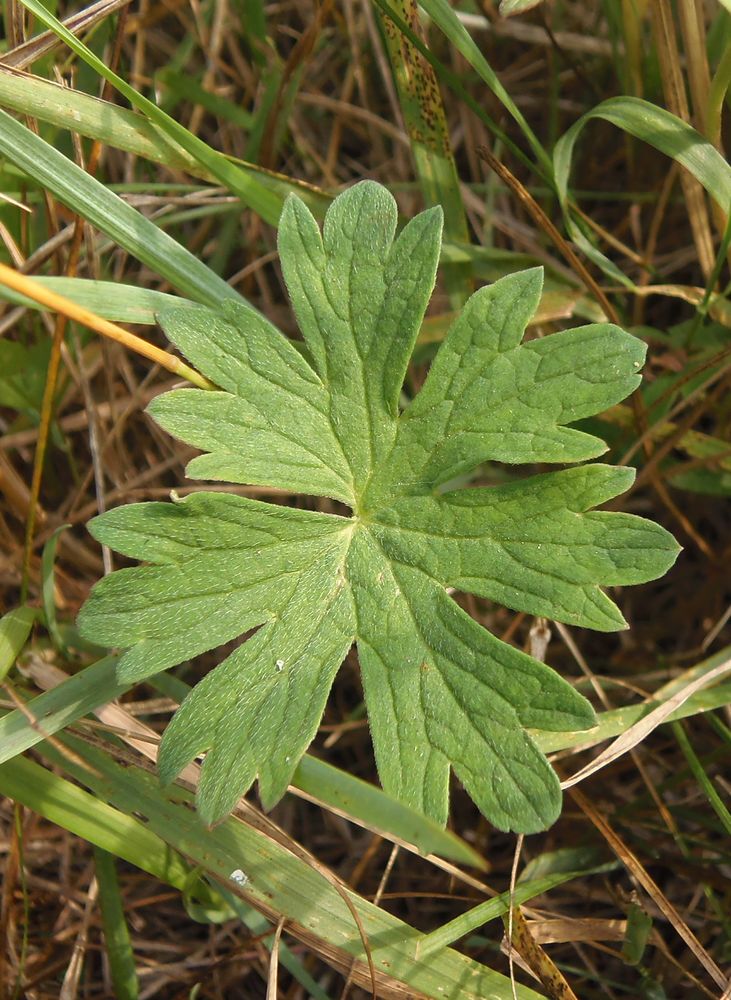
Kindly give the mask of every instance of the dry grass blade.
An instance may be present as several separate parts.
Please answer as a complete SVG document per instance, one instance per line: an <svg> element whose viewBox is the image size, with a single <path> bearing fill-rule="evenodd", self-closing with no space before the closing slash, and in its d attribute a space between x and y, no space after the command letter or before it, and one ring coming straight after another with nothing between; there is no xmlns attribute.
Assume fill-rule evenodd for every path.
<svg viewBox="0 0 731 1000"><path fill-rule="evenodd" d="M520 908L516 906L504 920L509 936L509 941L543 985L550 1000L579 1000L561 972L533 937L531 930Z"/></svg>
<svg viewBox="0 0 731 1000"><path fill-rule="evenodd" d="M640 744L652 732L664 722L694 694L718 680L731 671L731 660L728 660L697 680L689 684L651 712L639 722L628 729L589 764L582 768L573 776L562 781L562 788L567 789L579 783L611 763Z"/></svg>
<svg viewBox="0 0 731 1000"><path fill-rule="evenodd" d="M18 69L24 69L64 44L52 31L46 31L12 49L0 57L0 66ZM91 28L116 11L128 6L131 0L98 0L98 2L68 17L62 22L67 29L77 35Z"/></svg>
<svg viewBox="0 0 731 1000"><path fill-rule="evenodd" d="M668 0L657 0L650 7L667 104L670 111L685 121L690 121L684 82L680 68L681 63L674 26L672 9ZM688 215L701 268L706 279L712 274L714 262L714 250L707 208L702 189L697 181L682 170L681 180L688 208Z"/></svg>
<svg viewBox="0 0 731 1000"><path fill-rule="evenodd" d="M588 798L575 787L569 792L585 814L605 839L612 850L636 880L645 890L717 986L724 990L729 989L729 981L677 910L663 893L636 856L613 829L605 818L594 807Z"/></svg>
<svg viewBox="0 0 731 1000"><path fill-rule="evenodd" d="M539 227L545 232L588 290L596 299L607 318L616 323L618 319L616 311L601 288L572 248L530 193L505 165L501 163L486 146L481 146L477 150L478 154L515 194Z"/></svg>
<svg viewBox="0 0 731 1000"><path fill-rule="evenodd" d="M277 924L270 956L270 960L267 985L266 1000L277 1000L279 995L278 990L279 949L279 947L285 918L281 918Z"/></svg>

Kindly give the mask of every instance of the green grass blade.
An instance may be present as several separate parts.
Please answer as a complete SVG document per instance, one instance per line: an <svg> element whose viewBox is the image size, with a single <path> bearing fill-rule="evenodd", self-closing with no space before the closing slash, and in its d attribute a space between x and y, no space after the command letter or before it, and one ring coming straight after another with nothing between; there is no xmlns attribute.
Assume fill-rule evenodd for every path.
<svg viewBox="0 0 731 1000"><path fill-rule="evenodd" d="M158 879L183 891L190 880L190 866L163 840L132 815L127 815L69 781L24 757L0 764L0 792L8 798L21 803L56 824L106 851L135 865ZM193 890L197 899L209 906L220 908L226 906L220 895L203 881L199 879Z"/></svg>
<svg viewBox="0 0 731 1000"><path fill-rule="evenodd" d="M354 980L367 985L370 981L360 931L342 895L323 874L255 828L232 817L212 829L205 826L189 806L192 797L178 786L169 793L162 792L154 776L135 767L121 767L96 748L68 739L69 746L93 768L93 772L70 761L50 747L43 746L43 754L112 805L113 809L128 814L140 813L148 819L145 829L163 839L174 852L181 852L210 876L232 889L238 884L246 899L267 914L285 918L294 933L347 963L355 958ZM376 971L434 1000L468 1000L485 996L500 1000L539 1000L535 992L518 984L515 994L508 978L453 951L443 949L428 964L418 960L424 935L351 891L343 888L358 914L371 950ZM23 803L33 793L15 784L14 794ZM0 769L0 787L7 770L7 765ZM246 876L243 886L239 872Z"/></svg>
<svg viewBox="0 0 731 1000"><path fill-rule="evenodd" d="M119 149L208 181L216 181L215 176L182 147L137 113L83 93L28 74L5 72L0 66L0 106L36 118L40 121L73 131ZM250 175L277 197L281 206L289 192L295 192L304 199L317 218L322 217L331 199L313 186L292 180L282 175L232 157L225 157L242 172Z"/></svg>
<svg viewBox="0 0 731 1000"><path fill-rule="evenodd" d="M727 836L731 836L731 813L719 795L707 774L691 743L683 726L678 722L673 722L672 727L673 733L681 748L691 770L719 819L726 832Z"/></svg>
<svg viewBox="0 0 731 1000"><path fill-rule="evenodd" d="M655 692L653 701L621 708L597 714L597 726L588 732L561 733L542 732L534 734L534 740L545 754L580 746L592 746L606 739L619 735L671 697L679 690L727 661L731 655L731 647L726 647L717 653L686 671L683 675ZM668 722L720 707L731 701L731 682L721 682L712 687L698 691L685 702L668 718Z"/></svg>
<svg viewBox="0 0 731 1000"><path fill-rule="evenodd" d="M63 640L57 624L55 600L55 587L54 568L56 551L61 534L69 525L61 525L53 533L44 546L41 564L42 601L44 610L46 627L57 649L64 649Z"/></svg>
<svg viewBox="0 0 731 1000"><path fill-rule="evenodd" d="M118 881L114 856L95 846L94 853L96 875L99 887L99 899L105 943L111 977L117 1000L137 1000L139 993L139 986L131 943Z"/></svg>
<svg viewBox="0 0 731 1000"><path fill-rule="evenodd" d="M227 890L214 889L161 838L147 829L144 823L115 809L67 780L24 758L18 758L0 766L0 793L23 804L45 818L93 844L97 861L97 876L100 880L100 902L103 914L108 886L104 872L100 873L98 858L102 854L108 865L113 865L113 857L119 857L180 891L197 911L217 914L218 920L239 917L254 935L264 934L271 925L258 911ZM327 996L314 981L302 964L286 945L280 943L280 961L316 1000L328 1000ZM122 950L126 952L125 931L121 926L119 908L116 904L112 906L113 940L118 947L120 963L127 982L131 983L134 966L130 969L128 962L131 956L126 955L122 964ZM115 997L136 997L134 992L122 992L115 979ZM271 939L262 942L271 949Z"/></svg>
<svg viewBox="0 0 731 1000"><path fill-rule="evenodd" d="M472 67L497 98L521 130L540 166L549 179L552 175L552 166L550 158L525 118L489 64L476 44L458 18L455 12L446 0L420 0L420 5L444 34L450 42Z"/></svg>
<svg viewBox="0 0 731 1000"><path fill-rule="evenodd" d="M171 237L78 166L5 112L0 110L0 152L44 188L50 191L62 202L106 234L120 246L169 281L184 294L197 301L209 305L217 305L223 297L243 299L224 281Z"/></svg>
<svg viewBox="0 0 731 1000"><path fill-rule="evenodd" d="M246 173L194 135L146 98L110 69L82 42L74 35L37 0L21 0L24 6L59 37L85 62L111 84L153 123L185 150L217 179L267 222L273 225L277 223L281 209L281 200L265 187L254 177Z"/></svg>
<svg viewBox="0 0 731 1000"><path fill-rule="evenodd" d="M557 143L554 152L554 165L557 188L563 207L567 204L569 178L573 153L577 141L586 124L593 119L599 118L609 122L672 158L692 174L727 214L731 205L731 167L717 150L693 128L666 110L641 99L630 97L616 97L602 102L575 122Z"/></svg>
<svg viewBox="0 0 731 1000"><path fill-rule="evenodd" d="M197 304L189 299L151 289L108 281L98 281L90 279L65 277L40 276L33 278L35 282L110 321L140 325L155 325L158 312L173 307L193 307ZM4 286L0 286L0 298L28 308L42 309L38 303Z"/></svg>
<svg viewBox="0 0 731 1000"><path fill-rule="evenodd" d="M242 129L249 130L255 117L239 105L203 87L199 80L184 72L170 68L166 68L156 74L156 82L164 85L168 92L170 104L168 110L172 111L179 102L188 101L199 105L218 118L228 121Z"/></svg>
<svg viewBox="0 0 731 1000"><path fill-rule="evenodd" d="M441 950L448 947L463 937L481 927L490 921L502 917L513 907L519 906L549 891L559 885L594 872L599 872L613 866L613 862L593 869L568 872L560 872L540 878L521 883L515 887L514 893L505 892L474 907L424 937L420 954L423 960Z"/></svg>
<svg viewBox="0 0 731 1000"><path fill-rule="evenodd" d="M33 626L39 615L38 609L22 606L6 613L0 620L0 682L2 682L14 664L17 657L24 647Z"/></svg>
<svg viewBox="0 0 731 1000"><path fill-rule="evenodd" d="M43 738L43 734L52 735L96 708L118 697L132 685L117 682L115 672L116 656L108 656L84 669L56 687L34 698L29 704L29 708L35 718L42 721L43 733L39 732L21 712L14 710L0 718L0 764L8 761L35 745Z"/></svg>
<svg viewBox="0 0 731 1000"><path fill-rule="evenodd" d="M462 839L385 793L380 789L310 755L304 755L293 778L293 786L328 808L348 818L358 818L390 839L396 839L415 846L424 854L435 854L464 864L482 869L486 867L484 859Z"/></svg>
<svg viewBox="0 0 731 1000"><path fill-rule="evenodd" d="M666 110L639 98L624 96L605 100L578 119L556 143L553 158L556 185L568 232L578 247L612 279L628 287L633 287L628 278L603 254L590 241L572 218L569 205L569 181L573 155L576 143L586 124L597 117L611 123L627 133L647 143L674 160L694 176L727 215L731 206L731 167L711 143L689 125Z"/></svg>

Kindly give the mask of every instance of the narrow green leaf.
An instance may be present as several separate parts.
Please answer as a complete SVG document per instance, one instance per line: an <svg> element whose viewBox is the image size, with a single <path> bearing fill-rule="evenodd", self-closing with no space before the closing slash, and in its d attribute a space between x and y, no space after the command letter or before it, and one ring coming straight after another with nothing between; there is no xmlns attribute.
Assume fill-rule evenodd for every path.
<svg viewBox="0 0 731 1000"><path fill-rule="evenodd" d="M686 123L671 113L640 98L625 96L605 100L578 119L556 143L553 158L556 186L569 234L586 255L615 280L627 285L632 285L621 271L592 244L572 218L568 206L571 164L576 143L586 124L596 118L606 120L672 158L698 180L727 216L731 208L731 166L711 143Z"/></svg>
<svg viewBox="0 0 731 1000"><path fill-rule="evenodd" d="M505 915L512 908L522 905L560 885L586 875L586 870L578 871L563 871L527 881L520 882L512 892L505 892L481 903L435 930L424 937L420 954L424 960L451 945L463 937L488 923ZM601 866L598 870L604 870L607 866Z"/></svg>
<svg viewBox="0 0 731 1000"><path fill-rule="evenodd" d="M528 12L540 4L544 0L500 0L499 7L499 13L501 17L507 17L516 16Z"/></svg>
<svg viewBox="0 0 731 1000"><path fill-rule="evenodd" d="M124 911L124 906L118 882L114 856L99 848L94 848L94 855L96 876L99 884L99 902L102 918L105 945L111 977L117 1000L137 1000L139 993L139 986L129 932Z"/></svg>
<svg viewBox="0 0 731 1000"><path fill-rule="evenodd" d="M299 764L292 780L293 785L327 807L336 810L350 819L364 824L391 839L396 839L417 847L422 854L433 854L452 859L462 864L484 870L487 866L484 858L450 830L446 830L416 810L410 808L396 798L387 795L378 788L311 755L305 754Z"/></svg>
<svg viewBox="0 0 731 1000"><path fill-rule="evenodd" d="M217 117L228 121L242 129L249 130L252 125L254 116L239 105L204 87L199 80L186 73L170 68L166 68L155 74L156 85L162 84L167 91L171 105L168 109L171 113L180 101L188 101L198 105Z"/></svg>
<svg viewBox="0 0 731 1000"><path fill-rule="evenodd" d="M356 982L370 984L361 934L341 893L321 873L257 829L233 818L209 830L189 807L190 795L177 787L172 795L163 794L153 776L135 767L121 767L102 752L75 740L69 744L94 770L75 765L45 745L44 754L109 803L99 802L120 830L118 856L131 860L123 832L129 815L145 815L147 822L136 826L166 842L171 861L180 864L178 851L224 886L242 889L247 899L267 912L284 916L295 934L302 927L308 939L322 942L324 952L356 959ZM437 953L429 963L418 961L422 933L349 890L344 889L359 914L377 971L403 985L406 990L438 1000L472 1000L476 997L492 997L499 1000L539 1000L537 993L516 983L514 993L509 978L449 949ZM16 761L0 767L0 790L22 802L37 801L42 815L59 802L57 777L34 764L51 793L39 796L30 778L11 782L7 772L17 765L31 763ZM63 783L84 798L74 809L65 809L67 828L74 829L96 810L93 797L67 782ZM103 824L87 823L92 841L105 831Z"/></svg>
<svg viewBox="0 0 731 1000"><path fill-rule="evenodd" d="M196 301L210 305L218 305L225 298L241 299L231 287L171 237L94 178L5 112L0 110L0 152L65 204L110 237L121 247L168 280L183 293Z"/></svg>
<svg viewBox="0 0 731 1000"><path fill-rule="evenodd" d="M215 176L191 154L152 123L138 113L109 102L28 74L5 71L0 65L0 106L22 113L144 158L210 181L216 180ZM251 175L259 185L277 196L280 208L289 193L297 192L317 215L323 215L331 199L313 186L290 179L251 163L227 156L241 173Z"/></svg>
<svg viewBox="0 0 731 1000"><path fill-rule="evenodd" d="M200 875L200 870L191 869L169 842L147 828L146 824L131 814L141 814L136 808L125 814L67 780L26 759L19 758L0 766L0 793L21 802L38 814L93 844L109 858L119 857L184 893L190 905L210 913L225 914L229 920L238 916L254 934L263 934L271 926L259 912L223 887L219 890L213 888ZM316 1000L328 1000L327 995L319 988L287 946L280 943L280 961ZM57 761L62 764L65 759L58 757Z"/></svg>
<svg viewBox="0 0 731 1000"><path fill-rule="evenodd" d="M52 735L97 707L117 697L131 686L117 681L114 670L117 658L109 656L79 672L60 685L38 696L30 702L32 716L41 722L44 734ZM38 743L42 738L42 734L22 712L15 710L0 718L0 764L10 760Z"/></svg>
<svg viewBox="0 0 731 1000"><path fill-rule="evenodd" d="M595 724L590 704L548 667L498 640L460 608L447 592L452 586L503 601L511 607L603 629L621 628L624 620L600 587L654 579L672 564L679 547L664 529L634 516L589 511L628 487L632 472L593 466L535 477L498 490L464 490L439 495L439 485L483 462L576 462L604 451L603 442L565 426L615 403L637 387L645 345L612 325L584 327L522 344L524 332L539 302L543 276L536 269L507 277L473 295L443 341L423 388L402 414L398 408L401 386L436 276L442 213L434 208L413 219L396 238L396 204L384 187L365 181L334 199L321 232L303 202L290 197L282 213L279 240L282 269L312 364L268 324L244 310L228 305L216 312L175 311L162 318L168 333L194 365L222 388L217 393L171 392L151 408L164 427L205 451L188 469L192 475L274 485L342 500L352 508L352 517L281 507L228 494L198 493L172 504L142 504L112 511L94 520L91 530L101 542L151 565L119 571L99 582L79 618L82 634L95 642L126 648L118 669L122 679L139 680L258 629L187 697L162 738L160 773L169 782L196 756L206 751L198 795L200 813L209 823L220 819L257 777L264 805L272 806L285 791L317 726L336 670L353 642L358 648L379 774L385 791L443 824L446 820L450 767L486 816L500 828L532 833L553 823L562 806L558 780L528 730L582 730Z"/></svg>
<svg viewBox="0 0 731 1000"><path fill-rule="evenodd" d="M61 525L53 533L44 545L41 564L42 599L46 626L55 646L59 649L64 650L63 640L58 628L55 601L55 576L54 567L56 550L61 533L69 526Z"/></svg>
<svg viewBox="0 0 731 1000"><path fill-rule="evenodd" d="M612 98L602 102L575 122L557 143L554 152L554 165L557 187L562 203L566 204L572 156L577 141L586 124L594 118L603 119L652 146L673 159L690 172L707 191L726 214L731 207L731 167L711 143L689 125L666 110L639 98L625 96Z"/></svg>
<svg viewBox="0 0 731 1000"><path fill-rule="evenodd" d="M0 764L0 794L26 806L44 817L115 856L129 861L164 882L182 890L189 879L190 868L169 844L133 815L135 808L125 814L72 782L52 773L33 761L21 757ZM195 888L197 898L209 906L222 905L221 897L200 879Z"/></svg>
<svg viewBox="0 0 731 1000"><path fill-rule="evenodd" d="M672 722L672 731L684 755L693 774L726 832L727 836L731 836L731 812L719 794L700 760L695 752L684 728L680 722Z"/></svg>
<svg viewBox="0 0 731 1000"><path fill-rule="evenodd" d="M24 647L39 613L37 609L26 606L22 606L6 613L0 620L0 683L12 668L18 656Z"/></svg>
<svg viewBox="0 0 731 1000"><path fill-rule="evenodd" d="M239 168L196 136L142 95L108 67L81 41L71 32L38 0L21 0L24 6L59 37L83 60L112 85L151 121L205 167L212 175L257 212L263 219L271 224L276 224L281 207L280 199L260 183L257 178Z"/></svg>

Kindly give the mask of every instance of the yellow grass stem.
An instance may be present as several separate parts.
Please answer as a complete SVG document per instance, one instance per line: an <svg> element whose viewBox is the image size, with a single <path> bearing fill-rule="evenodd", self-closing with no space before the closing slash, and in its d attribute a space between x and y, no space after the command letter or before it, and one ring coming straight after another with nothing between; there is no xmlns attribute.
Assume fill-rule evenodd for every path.
<svg viewBox="0 0 731 1000"><path fill-rule="evenodd" d="M197 387L205 389L214 389L215 385L180 359L168 352L151 344L125 329L103 318L65 297L42 286L37 282L5 265L0 264L0 283L13 290L33 300L50 310L59 313L76 322L120 344L159 365L173 374L190 382Z"/></svg>

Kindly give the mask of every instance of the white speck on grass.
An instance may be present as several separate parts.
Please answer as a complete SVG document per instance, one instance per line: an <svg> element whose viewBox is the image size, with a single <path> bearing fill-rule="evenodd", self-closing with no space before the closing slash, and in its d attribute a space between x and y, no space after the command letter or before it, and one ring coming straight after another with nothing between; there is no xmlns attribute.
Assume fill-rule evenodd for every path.
<svg viewBox="0 0 731 1000"><path fill-rule="evenodd" d="M281 672L284 668L285 664L284 660L280 659L277 659L275 665L277 672Z"/></svg>
<svg viewBox="0 0 731 1000"><path fill-rule="evenodd" d="M246 885L249 881L248 877L244 871L240 869L235 869L229 876L230 880L242 887Z"/></svg>

